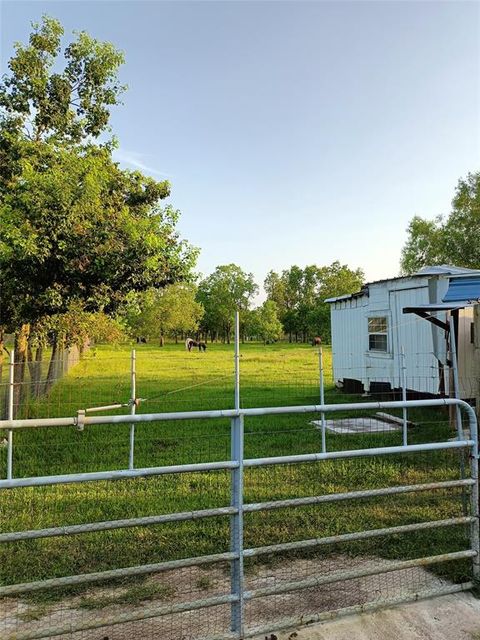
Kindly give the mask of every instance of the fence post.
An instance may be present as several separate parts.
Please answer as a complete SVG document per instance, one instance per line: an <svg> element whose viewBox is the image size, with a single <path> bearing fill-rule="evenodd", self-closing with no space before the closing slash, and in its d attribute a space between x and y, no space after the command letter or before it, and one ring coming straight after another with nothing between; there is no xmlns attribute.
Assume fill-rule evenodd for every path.
<svg viewBox="0 0 480 640"><path fill-rule="evenodd" d="M231 505L236 509L236 513L231 517L230 538L230 551L235 554L235 559L231 563L231 594L235 596L237 600L231 604L231 631L240 639L243 635L243 612L244 606L243 597L243 476L244 440L244 419L242 414L231 419L231 460L238 462L238 467L231 472ZM235 312L235 335L234 339L235 345L234 353L235 369L235 388L234 401L236 410L240 411L240 379L239 326L239 311Z"/></svg>
<svg viewBox="0 0 480 640"><path fill-rule="evenodd" d="M15 351L13 347L10 352L9 371L8 403L8 419L13 421L14 415L14 377L15 355ZM7 433L7 479L12 479L13 475L13 432L10 428Z"/></svg>
<svg viewBox="0 0 480 640"><path fill-rule="evenodd" d="M450 340L450 353L452 364L453 374L454 396L456 399L460 399L459 381L458 374L458 367L456 347L456 335L454 323L454 318L451 316L449 320ZM457 433L459 439L463 439L463 433L461 411L459 406L457 405L455 409Z"/></svg>
<svg viewBox="0 0 480 640"><path fill-rule="evenodd" d="M135 416L136 410L136 353L135 349L132 349L131 358L131 403L130 414ZM135 424L132 423L130 426L130 439L129 462L129 469L134 469L134 455L135 433Z"/></svg>
<svg viewBox="0 0 480 640"><path fill-rule="evenodd" d="M406 359L404 347L402 345L401 350L401 356L402 388L402 400L405 401L407 400L407 387L406 364ZM403 415L403 445L406 446L408 445L408 420L407 409L405 406L402 411Z"/></svg>
<svg viewBox="0 0 480 640"><path fill-rule="evenodd" d="M473 518L470 531L471 539L471 549L477 553L473 558L473 580L476 586L480 586L480 506L479 483L479 445L478 422L474 411L472 410L469 422L471 431L470 438L473 442L472 449L472 454L470 458L471 477L474 481L470 493L470 514ZM462 480L464 475L462 472ZM459 410L461 408L457 405Z"/></svg>
<svg viewBox="0 0 480 640"><path fill-rule="evenodd" d="M234 357L235 369L234 408L239 411L240 408L240 364L239 360L240 358L239 335L239 313L238 311L235 312L234 337Z"/></svg>
<svg viewBox="0 0 480 640"><path fill-rule="evenodd" d="M244 609L243 594L244 590L243 543L243 471L244 419L242 414L231 419L231 459L238 463L238 467L231 471L231 506L236 509L236 513L231 516L230 539L230 551L235 554L235 558L231 562L231 594L237 598L231 605L231 631L239 638L243 638L243 617Z"/></svg>
<svg viewBox="0 0 480 640"><path fill-rule="evenodd" d="M455 399L460 399L458 372L458 367L456 347L456 335L453 316L450 316L449 321L450 343L450 357L452 364L454 395ZM460 407L456 404L455 411L455 419L458 439L463 439L463 431L461 411ZM465 479L465 463L461 452L459 464L460 470L460 477ZM465 490L462 490L462 501L463 513L467 514L468 509L467 498ZM477 478L476 482L478 483L478 459L477 462Z"/></svg>
<svg viewBox="0 0 480 640"><path fill-rule="evenodd" d="M319 349L319 371L320 393L320 404L324 406L324 376L323 353L322 347L320 344ZM325 413L321 411L321 428L322 448L322 452L325 453L326 451L326 426Z"/></svg>

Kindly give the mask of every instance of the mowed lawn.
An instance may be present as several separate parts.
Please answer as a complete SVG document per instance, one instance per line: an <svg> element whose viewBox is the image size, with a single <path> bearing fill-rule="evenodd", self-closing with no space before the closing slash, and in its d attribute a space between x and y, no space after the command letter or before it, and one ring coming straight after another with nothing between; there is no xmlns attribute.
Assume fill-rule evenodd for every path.
<svg viewBox="0 0 480 640"><path fill-rule="evenodd" d="M230 502L230 473L220 471L135 479L7 490L0 492L1 532L85 523L225 506ZM229 544L229 518L227 517L67 536L0 545L0 580L3 584L227 551ZM245 503L459 478L459 453L433 452L394 456L335 460L297 465L283 465L245 470ZM452 490L328 504L245 514L245 546L258 546L463 515L460 491ZM208 345L207 353L187 352L182 344L161 348L151 345L136 346L137 396L143 399L139 412L181 411L234 408L233 345ZM129 451L129 425L88 426L82 433L72 428L33 429L15 433L14 472L17 477L127 468ZM241 403L243 407L313 404L319 403L319 353L309 345L262 345L249 343L241 346ZM87 352L82 362L52 388L48 396L24 408L24 417L73 416L78 409L125 402L130 398L130 346L114 347L100 346ZM144 467L230 459L230 424L227 419L160 422L137 425L135 437L135 466ZM245 457L252 457L314 452L321 448L320 432L311 424L314 414L252 417L245 422ZM458 526L309 550L308 554L350 554L402 559L468 548L468 527ZM453 436L445 412L416 410L410 414L416 425L409 432L410 443L445 439ZM329 450L401 444L401 432L357 435L327 435ZM330 350L325 347L326 402L362 401L360 397L347 397L332 387ZM455 581L469 575L468 562L442 567ZM6 451L3 451L1 473L4 478Z"/></svg>

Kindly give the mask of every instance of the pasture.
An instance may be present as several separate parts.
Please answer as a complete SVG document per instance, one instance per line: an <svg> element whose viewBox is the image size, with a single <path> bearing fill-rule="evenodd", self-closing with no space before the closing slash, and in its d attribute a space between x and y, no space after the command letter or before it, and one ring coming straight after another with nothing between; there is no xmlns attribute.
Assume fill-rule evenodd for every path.
<svg viewBox="0 0 480 640"><path fill-rule="evenodd" d="M215 472L5 490L0 493L1 532L32 529L227 506L230 501L230 472ZM4 584L229 551L229 518L217 518L9 543L0 546L0 581ZM459 478L459 452L438 451L378 458L362 458L248 469L245 473L244 499L246 503ZM251 547L463 515L459 490L421 493L245 514L245 547ZM182 344L162 347L137 345L137 395L144 399L138 411L151 412L233 408L233 345L208 345L207 353L187 352ZM15 433L14 470L15 477L126 468L128 464L129 425L88 426L82 433L69 428L27 430ZM319 403L318 354L311 346L282 344L264 346L250 343L241 346L241 404L245 407ZM97 346L41 399L24 408L24 416L72 416L77 409L128 401L130 394L130 347ZM136 426L135 467L226 460L230 455L230 425L227 419L148 423ZM453 528L423 531L288 553L290 559L374 556L386 559L403 559L461 550L467 545L468 530L464 525ZM310 424L315 415L300 415L253 417L245 422L245 458L314 452L321 448L320 432ZM409 443L443 440L453 436L444 411L414 410L409 416L416 424L409 430ZM401 433L369 433L360 435L327 435L328 450L401 444ZM359 397L346 397L332 386L329 350L325 348L326 402L360 401ZM454 580L462 580L469 574L468 563L445 564L440 570ZM132 598L142 600L157 597L142 580L136 580ZM279 563L278 556L247 561L246 570L252 572L259 563ZM27 597L38 602L65 594L40 591ZM1 472L4 478L6 454L3 450ZM85 607L100 605L84 600Z"/></svg>

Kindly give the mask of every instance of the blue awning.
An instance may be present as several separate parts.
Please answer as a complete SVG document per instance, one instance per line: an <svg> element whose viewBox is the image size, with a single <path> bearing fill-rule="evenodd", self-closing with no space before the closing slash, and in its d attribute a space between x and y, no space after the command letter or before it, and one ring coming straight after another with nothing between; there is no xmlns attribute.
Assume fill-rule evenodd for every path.
<svg viewBox="0 0 480 640"><path fill-rule="evenodd" d="M473 277L466 277L450 278L449 287L445 296L442 302L458 302L462 301L469 302L480 301L480 276Z"/></svg>

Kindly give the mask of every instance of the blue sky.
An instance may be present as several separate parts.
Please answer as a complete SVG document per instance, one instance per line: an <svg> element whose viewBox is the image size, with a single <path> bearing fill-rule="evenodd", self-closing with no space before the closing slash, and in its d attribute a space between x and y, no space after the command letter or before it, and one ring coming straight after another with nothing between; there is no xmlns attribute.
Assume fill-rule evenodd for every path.
<svg viewBox="0 0 480 640"><path fill-rule="evenodd" d="M111 123L121 143L117 157L125 166L138 167L155 177L167 177L172 183L171 203L182 211L180 232L202 250L198 268L206 275L219 264L234 262L253 272L260 284L270 269L280 270L295 264L327 264L335 260L364 269L369 280L398 274L400 253L409 219L415 214L431 217L448 211L458 177L479 168L480 150L480 5L475 2L246 2L125 2L105 1L1 2L1 59L3 72L14 40L26 40L30 22L47 13L59 18L68 32L85 29L95 37L112 41L127 55L120 77L130 86L122 106L114 111Z"/></svg>

